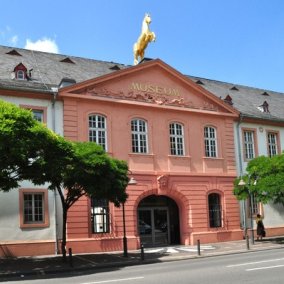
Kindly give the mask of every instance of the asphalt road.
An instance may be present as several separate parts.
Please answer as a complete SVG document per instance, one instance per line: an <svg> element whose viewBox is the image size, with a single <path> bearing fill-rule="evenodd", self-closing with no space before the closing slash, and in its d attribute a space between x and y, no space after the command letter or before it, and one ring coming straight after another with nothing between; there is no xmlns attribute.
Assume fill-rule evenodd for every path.
<svg viewBox="0 0 284 284"><path fill-rule="evenodd" d="M108 270L102 270L91 273L79 275L60 275L60 278L30 279L21 279L21 281L11 281L7 283L27 283L32 284L55 283L66 284L64 283L89 284L109 283L126 284L161 284L172 284L176 283L181 284L221 284L260 283L267 283L280 284L284 283L284 250L280 249L220 256L209 257L169 262L163 262L155 264L150 264L131 266L124 268L112 268Z"/></svg>

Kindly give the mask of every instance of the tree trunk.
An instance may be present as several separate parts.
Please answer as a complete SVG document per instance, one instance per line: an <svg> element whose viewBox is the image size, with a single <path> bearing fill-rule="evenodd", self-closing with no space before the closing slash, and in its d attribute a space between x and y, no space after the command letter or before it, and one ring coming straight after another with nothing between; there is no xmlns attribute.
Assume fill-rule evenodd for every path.
<svg viewBox="0 0 284 284"><path fill-rule="evenodd" d="M67 214L69 207L66 203L64 195L59 185L57 188L61 201L63 214L62 233L61 251L63 257L63 261L66 262L66 234L67 218Z"/></svg>
<svg viewBox="0 0 284 284"><path fill-rule="evenodd" d="M64 203L63 208L63 222L62 227L63 225L62 232L62 238L61 249L64 263L65 261L66 263L66 233L67 217L67 213L68 209L66 205Z"/></svg>

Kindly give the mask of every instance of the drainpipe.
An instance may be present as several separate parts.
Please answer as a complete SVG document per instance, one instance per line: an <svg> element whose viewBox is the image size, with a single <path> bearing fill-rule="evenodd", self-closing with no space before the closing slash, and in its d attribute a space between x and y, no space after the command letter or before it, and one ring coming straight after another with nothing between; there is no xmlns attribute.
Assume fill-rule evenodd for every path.
<svg viewBox="0 0 284 284"><path fill-rule="evenodd" d="M238 121L236 129L237 143L238 158L239 168L239 173L238 173L241 177L243 174L243 170L242 153L241 149L240 130L240 124L242 123L243 117L241 113L240 114L239 121ZM247 222L245 201L241 201L241 210L243 218L242 223L242 225L245 231L245 235L247 232Z"/></svg>
<svg viewBox="0 0 284 284"><path fill-rule="evenodd" d="M59 250L58 249L58 229L57 212L57 201L56 203L57 197L57 192L58 191L54 190L54 208L55 226L55 255L58 255ZM56 108L55 110L56 104L55 106L57 96L58 94L58 88L52 88L53 95L52 102L52 129L56 134Z"/></svg>

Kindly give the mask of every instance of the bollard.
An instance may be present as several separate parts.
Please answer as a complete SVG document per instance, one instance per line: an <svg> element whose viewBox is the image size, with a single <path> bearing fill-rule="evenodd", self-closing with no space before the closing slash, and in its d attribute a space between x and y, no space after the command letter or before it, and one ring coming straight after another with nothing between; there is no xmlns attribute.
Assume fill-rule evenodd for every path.
<svg viewBox="0 0 284 284"><path fill-rule="evenodd" d="M250 236L246 235L246 246L248 251L250 248L249 241L249 237Z"/></svg>
<svg viewBox="0 0 284 284"><path fill-rule="evenodd" d="M144 259L144 247L142 243L140 249L141 247L141 261L145 260Z"/></svg>
<svg viewBox="0 0 284 284"><path fill-rule="evenodd" d="M200 246L200 240L197 240L197 250L199 257L201 255Z"/></svg>
<svg viewBox="0 0 284 284"><path fill-rule="evenodd" d="M69 263L70 267L73 267L73 263L72 252L72 248L70 248L68 249L69 255Z"/></svg>

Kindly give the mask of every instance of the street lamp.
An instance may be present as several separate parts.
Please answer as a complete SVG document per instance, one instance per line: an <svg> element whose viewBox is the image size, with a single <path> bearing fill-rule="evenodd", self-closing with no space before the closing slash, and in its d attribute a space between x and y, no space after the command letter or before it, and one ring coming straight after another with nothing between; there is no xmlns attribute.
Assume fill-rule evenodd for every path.
<svg viewBox="0 0 284 284"><path fill-rule="evenodd" d="M122 205L122 210L123 216L122 214L123 220L123 255L124 257L128 257L127 240L126 231L125 214L125 202L123 202ZM128 183L128 185L133 185L137 184L137 181L132 177L131 177Z"/></svg>
<svg viewBox="0 0 284 284"><path fill-rule="evenodd" d="M254 233L253 216L253 196L249 189L248 190L250 201L250 213L251 217L250 215L251 227L251 241L253 245L255 243L254 238ZM246 182L242 179L241 179L238 184L240 186L245 186L246 184ZM248 183L248 187L250 184L250 178L249 176ZM256 179L253 184L254 185L256 185ZM245 221L246 223L246 220Z"/></svg>

